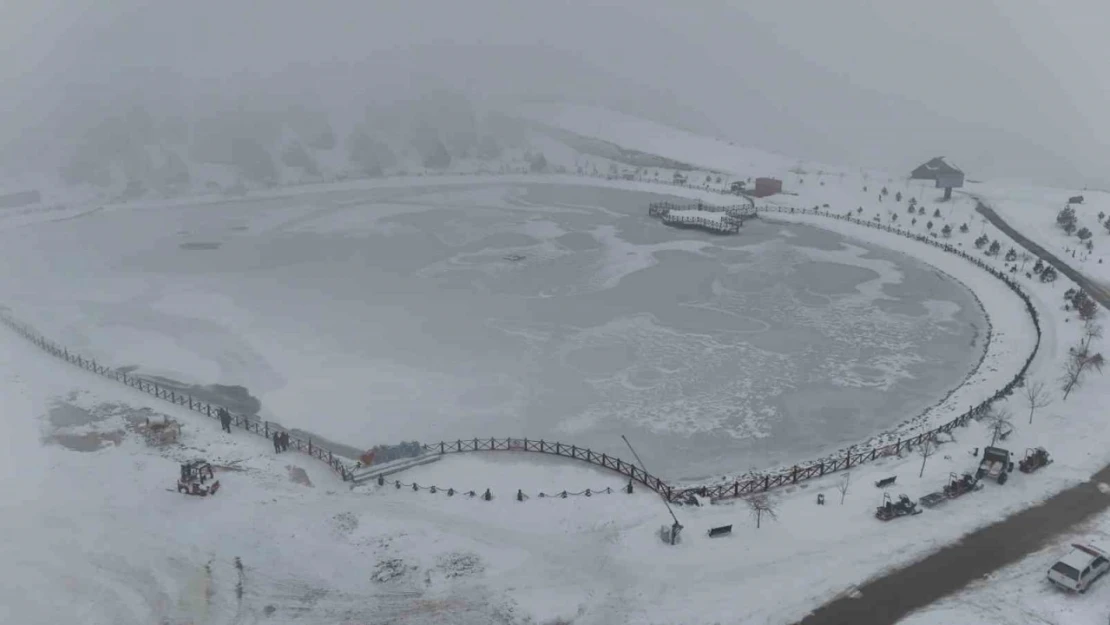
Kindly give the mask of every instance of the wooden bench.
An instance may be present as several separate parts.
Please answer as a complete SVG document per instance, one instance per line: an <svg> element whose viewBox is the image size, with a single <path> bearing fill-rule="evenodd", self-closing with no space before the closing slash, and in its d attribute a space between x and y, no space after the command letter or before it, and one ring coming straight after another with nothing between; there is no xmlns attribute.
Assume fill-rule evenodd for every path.
<svg viewBox="0 0 1110 625"><path fill-rule="evenodd" d="M708 531L708 536L712 538L731 534L732 528L732 524L729 525L712 528Z"/></svg>
<svg viewBox="0 0 1110 625"><path fill-rule="evenodd" d="M874 484L878 488L884 488L889 486L895 483L897 475L879 480Z"/></svg>

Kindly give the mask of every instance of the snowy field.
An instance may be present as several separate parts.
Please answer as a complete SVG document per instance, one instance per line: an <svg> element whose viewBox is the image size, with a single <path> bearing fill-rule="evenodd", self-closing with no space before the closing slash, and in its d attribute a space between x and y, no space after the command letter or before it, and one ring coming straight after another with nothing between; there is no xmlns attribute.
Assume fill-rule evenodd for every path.
<svg viewBox="0 0 1110 625"><path fill-rule="evenodd" d="M559 440L622 456L622 432L639 442L655 461L652 470L672 480L694 480L802 461L863 440L921 414L972 374L987 345L987 322L969 289L911 258L812 227L749 221L741 236L723 237L665 227L645 213L655 194L588 186L502 184L344 191L206 205L110 209L75 219L0 232L9 259L0 286L15 315L64 345L104 362L190 384L239 385L261 400L262 417L365 448L412 439L428 442L497 435ZM24 264L13 260L35 256L47 262Z"/></svg>

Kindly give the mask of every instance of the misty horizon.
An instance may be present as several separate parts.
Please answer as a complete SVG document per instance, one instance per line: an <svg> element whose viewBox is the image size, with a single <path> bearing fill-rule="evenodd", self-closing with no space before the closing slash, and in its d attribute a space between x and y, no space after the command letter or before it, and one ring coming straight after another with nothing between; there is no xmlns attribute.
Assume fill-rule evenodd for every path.
<svg viewBox="0 0 1110 625"><path fill-rule="evenodd" d="M911 12L853 2L804 8L732 7L718 1L684 9L661 3L617 3L603 7L523 6L491 1L458 6L440 2L416 10L337 1L312 10L290 2L267 3L265 13L246 3L192 3L188 6L148 7L133 2L86 3L83 11L56 2L20 8L6 25L7 61L0 69L9 88L10 115L1 129L5 169L54 168L71 158L89 132L112 121L111 135L125 132L118 122L137 110L157 121L176 120L188 123L233 111L270 115L292 109L310 111L339 126L363 124L372 136L378 129L368 110L387 109L435 94L454 93L466 99L476 111L502 110L530 100L599 106L794 158L902 173L930 157L945 155L975 178L1025 178L1046 184L1110 185L1101 172L1107 157L1099 111L1100 76L1085 71L1078 33L1064 46L1049 43L1048 31L1082 28L1077 17L1003 5L969 7L945 0L935 10Z"/></svg>

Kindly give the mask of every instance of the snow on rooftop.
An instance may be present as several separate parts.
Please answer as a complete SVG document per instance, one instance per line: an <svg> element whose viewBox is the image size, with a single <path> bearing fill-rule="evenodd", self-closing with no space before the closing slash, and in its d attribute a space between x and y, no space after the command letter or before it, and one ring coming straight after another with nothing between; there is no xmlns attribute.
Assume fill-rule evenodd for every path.
<svg viewBox="0 0 1110 625"><path fill-rule="evenodd" d="M727 215L723 212L719 212L705 211L692 209L686 210L673 210L669 211L668 215L673 217L682 218L695 218L718 222L722 222Z"/></svg>

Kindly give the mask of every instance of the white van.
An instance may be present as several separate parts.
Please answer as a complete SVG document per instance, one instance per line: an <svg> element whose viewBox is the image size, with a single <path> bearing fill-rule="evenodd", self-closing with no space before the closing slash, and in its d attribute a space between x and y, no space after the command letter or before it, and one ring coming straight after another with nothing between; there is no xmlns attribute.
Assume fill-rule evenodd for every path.
<svg viewBox="0 0 1110 625"><path fill-rule="evenodd" d="M1110 555L1103 551L1092 546L1080 544L1072 544L1072 550L1052 566L1047 573L1048 580L1054 584L1067 590L1082 593L1097 579L1110 570Z"/></svg>

